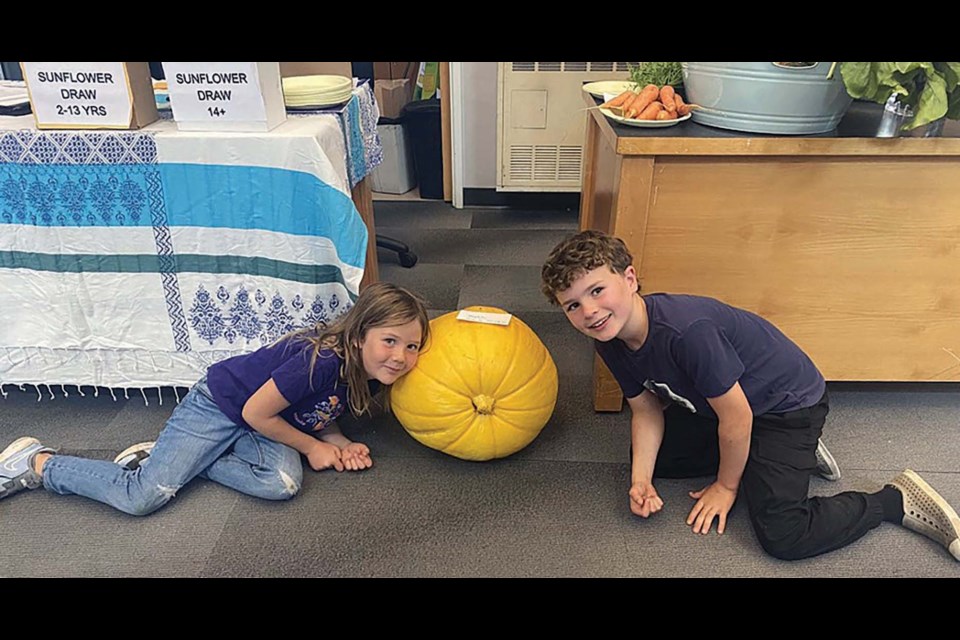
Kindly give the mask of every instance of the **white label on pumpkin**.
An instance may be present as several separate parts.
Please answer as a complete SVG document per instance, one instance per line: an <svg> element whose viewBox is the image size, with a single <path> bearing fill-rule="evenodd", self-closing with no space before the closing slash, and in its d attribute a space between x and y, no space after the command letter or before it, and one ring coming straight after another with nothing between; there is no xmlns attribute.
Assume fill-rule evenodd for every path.
<svg viewBox="0 0 960 640"><path fill-rule="evenodd" d="M508 313L492 313L473 311L464 309L457 314L457 319L466 321L507 326L513 316Z"/></svg>

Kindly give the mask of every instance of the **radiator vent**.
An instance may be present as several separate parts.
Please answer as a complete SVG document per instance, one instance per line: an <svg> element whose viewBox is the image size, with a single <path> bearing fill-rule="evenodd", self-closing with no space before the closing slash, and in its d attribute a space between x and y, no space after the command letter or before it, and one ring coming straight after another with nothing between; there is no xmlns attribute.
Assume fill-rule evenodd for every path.
<svg viewBox="0 0 960 640"><path fill-rule="evenodd" d="M566 72L571 73L604 72L608 73L629 71L628 64L636 65L638 63L616 62L511 62L511 68L512 72Z"/></svg>
<svg viewBox="0 0 960 640"><path fill-rule="evenodd" d="M509 175L511 180L522 181L532 180L533 172L533 146L527 145L518 145L510 148L510 154Z"/></svg>
<svg viewBox="0 0 960 640"><path fill-rule="evenodd" d="M579 186L581 179L582 147L571 145L515 145L510 147L509 174L510 181L537 182L553 184L559 181L571 183L571 186Z"/></svg>
<svg viewBox="0 0 960 640"><path fill-rule="evenodd" d="M499 62L498 67L496 173L497 191L562 192L577 192L581 190L584 136L587 113L582 87L584 83L603 80L628 80L628 62Z"/></svg>
<svg viewBox="0 0 960 640"><path fill-rule="evenodd" d="M561 181L572 181L579 183L581 180L582 156L583 150L582 146L563 145L559 147L559 161L557 179Z"/></svg>

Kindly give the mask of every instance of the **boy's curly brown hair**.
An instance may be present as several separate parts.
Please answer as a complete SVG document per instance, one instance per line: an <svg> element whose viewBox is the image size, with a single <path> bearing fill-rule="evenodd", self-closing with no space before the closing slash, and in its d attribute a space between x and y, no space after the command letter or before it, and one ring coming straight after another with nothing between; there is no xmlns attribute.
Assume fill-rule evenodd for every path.
<svg viewBox="0 0 960 640"><path fill-rule="evenodd" d="M634 258L621 239L595 230L586 230L564 240L554 247L542 268L541 275L541 290L552 304L559 305L556 295L570 287L573 281L585 273L602 266L607 266L614 272L622 274L632 263Z"/></svg>

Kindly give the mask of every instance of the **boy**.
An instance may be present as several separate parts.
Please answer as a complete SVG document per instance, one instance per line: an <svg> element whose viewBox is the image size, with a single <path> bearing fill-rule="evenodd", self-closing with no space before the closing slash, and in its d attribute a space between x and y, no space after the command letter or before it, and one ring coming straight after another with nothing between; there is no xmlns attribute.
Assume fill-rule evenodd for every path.
<svg viewBox="0 0 960 640"><path fill-rule="evenodd" d="M686 520L695 533L707 534L716 518L718 534L724 532L728 513L740 491L747 503L750 520L763 549L779 559L792 560L818 555L847 545L884 521L899 523L944 545L955 558L960 561L960 518L951 506L913 471L907 469L876 493L844 492L831 497L807 497L810 474L817 472L831 480L839 478L839 468L819 439L829 409L825 381L809 357L772 324L754 314L706 297L663 294L639 295L637 275L624 241L597 231L584 231L556 245L542 269L542 290L551 302L559 305L575 328L594 339L597 351L619 383L631 409L631 446L632 484L629 493L631 512L645 518L660 510L663 504L653 485L653 477L692 477L717 474L715 482L689 495L696 501Z"/></svg>

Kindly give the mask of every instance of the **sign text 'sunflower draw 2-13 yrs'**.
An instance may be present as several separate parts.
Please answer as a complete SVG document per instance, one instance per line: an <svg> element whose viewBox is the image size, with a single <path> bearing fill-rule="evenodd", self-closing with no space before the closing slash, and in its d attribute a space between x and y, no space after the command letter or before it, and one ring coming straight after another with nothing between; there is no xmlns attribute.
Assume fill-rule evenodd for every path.
<svg viewBox="0 0 960 640"><path fill-rule="evenodd" d="M131 96L127 77L122 62L32 62L23 64L38 123L67 124L81 126L125 126L131 121Z"/></svg>

